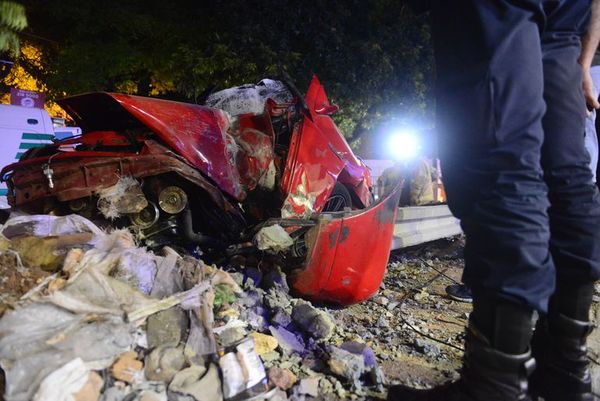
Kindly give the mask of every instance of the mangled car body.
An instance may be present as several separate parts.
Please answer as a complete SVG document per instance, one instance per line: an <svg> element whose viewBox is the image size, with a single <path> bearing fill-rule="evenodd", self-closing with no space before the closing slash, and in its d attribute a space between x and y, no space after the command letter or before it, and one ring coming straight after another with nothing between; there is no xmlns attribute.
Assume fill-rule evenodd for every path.
<svg viewBox="0 0 600 401"><path fill-rule="evenodd" d="M29 150L19 162L5 167L1 173L9 188L8 199L12 207L29 213L80 214L92 219L110 221L112 225L129 226L150 246L177 243L183 246L199 246L204 252L242 249L259 227L280 223L295 241L288 253L296 268L290 276L293 287L305 297L347 304L364 300L376 292L383 276L388 257L399 190L395 190L382 202L372 205L371 178L368 169L353 153L330 116L338 109L329 102L323 87L314 76L305 97L291 83L265 80L258 84L217 92L200 105L112 93L91 93L65 99L58 102L84 131L83 135Z"/></svg>

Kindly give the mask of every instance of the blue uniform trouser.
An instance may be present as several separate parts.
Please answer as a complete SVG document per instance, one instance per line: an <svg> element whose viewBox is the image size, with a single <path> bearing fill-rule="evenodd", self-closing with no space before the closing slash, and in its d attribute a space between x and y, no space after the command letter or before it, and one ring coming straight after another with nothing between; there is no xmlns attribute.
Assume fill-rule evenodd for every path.
<svg viewBox="0 0 600 401"><path fill-rule="evenodd" d="M437 80L436 89L440 156L449 206L459 219L466 237L464 282L476 292L492 294L545 311L558 279L589 284L600 277L600 199L589 168L589 156L584 147L585 103L581 87L582 75L577 59L580 54L580 35L586 30L591 2L583 0L432 0L432 11Z"/></svg>

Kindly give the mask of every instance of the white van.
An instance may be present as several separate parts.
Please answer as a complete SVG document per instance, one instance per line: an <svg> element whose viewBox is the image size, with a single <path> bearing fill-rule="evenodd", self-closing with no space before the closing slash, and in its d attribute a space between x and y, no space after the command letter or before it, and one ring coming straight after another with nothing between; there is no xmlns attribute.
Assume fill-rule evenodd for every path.
<svg viewBox="0 0 600 401"><path fill-rule="evenodd" d="M67 131L73 135L81 134L80 128L71 127L55 128L52 120L46 111L42 109L3 104L0 104L0 169L5 166L19 160L26 150L36 147L42 147L52 142L58 132ZM0 183L0 209L9 208L6 197L7 191L6 183Z"/></svg>

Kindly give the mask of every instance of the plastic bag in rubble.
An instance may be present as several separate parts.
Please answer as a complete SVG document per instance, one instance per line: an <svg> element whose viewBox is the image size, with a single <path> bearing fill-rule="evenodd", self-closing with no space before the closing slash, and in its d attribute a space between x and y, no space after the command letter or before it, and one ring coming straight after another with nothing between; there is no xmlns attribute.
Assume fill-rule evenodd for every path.
<svg viewBox="0 0 600 401"><path fill-rule="evenodd" d="M104 236L104 232L93 223L87 219L79 215L72 214L67 216L37 215L23 215L11 216L2 227L1 232L6 238L13 238L19 236L38 236L42 237L49 236L57 236L76 233L83 233L88 232L94 235L94 239L89 243L94 244L96 240Z"/></svg>
<svg viewBox="0 0 600 401"><path fill-rule="evenodd" d="M279 225L273 225L268 227L264 227L254 236L254 242L259 250L275 253L283 251L287 249L293 245L293 240L287 232Z"/></svg>
<svg viewBox="0 0 600 401"><path fill-rule="evenodd" d="M135 311L153 304L155 300L146 296L120 280L106 275L93 268L84 271L61 291L52 292L45 300L73 312L82 314L87 313L106 313L118 316Z"/></svg>
<svg viewBox="0 0 600 401"><path fill-rule="evenodd" d="M142 248L137 247L132 234L126 230L116 230L109 234L105 234L98 239L93 249L89 250L78 259L69 264L65 263L64 270L72 277L76 277L78 273L90 267L100 271L105 274L109 274L130 285L140 290L145 294L149 294L153 286L157 270L156 264L160 258Z"/></svg>
<svg viewBox="0 0 600 401"><path fill-rule="evenodd" d="M5 401L24 401L32 399L43 379L50 374L74 359L79 358L85 363L88 369L97 370L108 368L116 357L131 348L135 341L135 326L124 322L122 318L109 315L93 319L86 315L78 315L51 304L43 303L34 303L6 314L0 321L0 365L6 374L6 384Z"/></svg>
<svg viewBox="0 0 600 401"><path fill-rule="evenodd" d="M292 96L288 89L282 82L269 79L263 79L257 85L249 84L231 88L216 92L210 95L205 102L207 106L221 109L233 116L250 113L257 115L264 113L265 105L267 99L271 99L279 104L292 102Z"/></svg>
<svg viewBox="0 0 600 401"><path fill-rule="evenodd" d="M75 396L84 386L88 380L89 370L80 358L75 358L50 374L42 381L32 401L73 401Z"/></svg>

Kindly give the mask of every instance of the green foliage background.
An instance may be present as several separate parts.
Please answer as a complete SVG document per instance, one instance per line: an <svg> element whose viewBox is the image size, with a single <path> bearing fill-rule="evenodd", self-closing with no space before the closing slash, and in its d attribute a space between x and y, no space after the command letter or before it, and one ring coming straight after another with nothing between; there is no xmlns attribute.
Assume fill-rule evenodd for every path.
<svg viewBox="0 0 600 401"><path fill-rule="evenodd" d="M431 57L429 31L424 17L415 16L403 2L396 0L317 0L310 2L295 0L173 0L92 1L70 0L31 0L24 2L29 19L29 37L42 51L41 67L24 66L47 85L49 99L89 91L119 91L195 102L206 88L215 85L219 89L276 76L279 66L284 67L296 81L301 90L306 88L313 72L319 76L332 100L340 106L336 121L347 137L354 140L373 130L379 122L426 117L430 112Z"/></svg>
<svg viewBox="0 0 600 401"><path fill-rule="evenodd" d="M24 7L20 4L15 2L2 0L0 3L0 54L4 53L8 53L12 56L18 56L20 47L18 33L27 27L27 20Z"/></svg>

